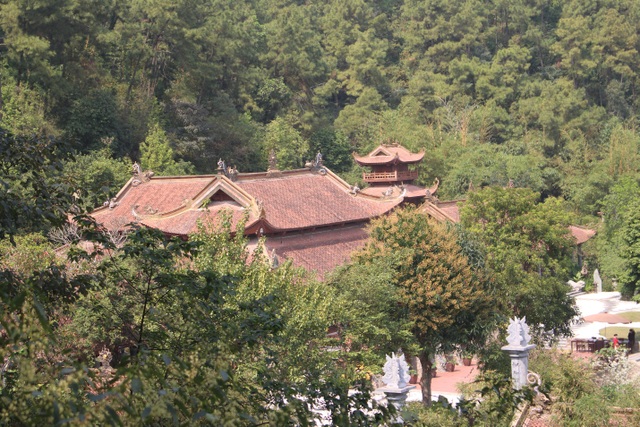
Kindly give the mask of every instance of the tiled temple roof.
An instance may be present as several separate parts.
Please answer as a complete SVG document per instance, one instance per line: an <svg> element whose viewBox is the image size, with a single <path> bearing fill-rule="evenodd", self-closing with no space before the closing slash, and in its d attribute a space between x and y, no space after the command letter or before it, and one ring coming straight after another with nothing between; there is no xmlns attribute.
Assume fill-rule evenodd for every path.
<svg viewBox="0 0 640 427"><path fill-rule="evenodd" d="M362 194L354 195L350 193L350 186L329 171L325 175L306 172L290 174L275 178L239 178L236 184L264 204L267 220L273 232L294 230L365 221L384 214L402 202L401 194L395 194L391 198L373 197Z"/></svg>
<svg viewBox="0 0 640 427"><path fill-rule="evenodd" d="M326 274L338 266L347 262L351 253L364 247L369 235L363 225L350 226L330 228L322 231L303 233L287 236L275 236L267 239L266 246L269 253L274 249L277 256L283 259L291 259L294 265L302 266L308 271L315 274L318 279L322 280Z"/></svg>
<svg viewBox="0 0 640 427"><path fill-rule="evenodd" d="M197 230L198 220L220 221L219 213L224 211L231 215L233 229L242 218L246 216L245 235L266 235L266 250L275 250L279 257L292 259L294 264L314 272L321 278L328 271L348 260L350 253L364 245L367 235L364 227L369 220L387 213L403 202L405 196L398 192L386 197L370 195L355 191L345 182L325 167L285 171L276 171L261 173L238 174L231 179L224 174L197 176L132 178L111 202L91 213L98 222L111 229L121 229L131 222L158 229L170 235L186 236Z"/></svg>
<svg viewBox="0 0 640 427"><path fill-rule="evenodd" d="M464 200L456 200L443 202L435 200L437 201L426 201L420 208L422 212L431 216L440 221L447 221L455 223L460 222L460 216L458 203L464 202Z"/></svg>
<svg viewBox="0 0 640 427"><path fill-rule="evenodd" d="M152 177L146 182L136 185L134 179L130 180L112 201L111 206L104 206L96 210L91 214L98 222L111 229L119 229L130 223L136 223L159 229L168 234L177 235L186 235L196 230L197 220L216 217L218 212L224 210L230 212L235 224L243 215L247 215L249 224L256 222L259 216L259 212L255 203L250 196L232 185L231 181L224 177L212 175L210 176L161 177ZM222 190L227 196L225 201L210 201L211 196Z"/></svg>
<svg viewBox="0 0 640 427"><path fill-rule="evenodd" d="M403 163L409 164L421 162L424 157L425 152L411 153L410 151L398 144L382 144L375 149L366 156L358 156L357 154L353 153L354 160L361 166L368 166L392 164Z"/></svg>

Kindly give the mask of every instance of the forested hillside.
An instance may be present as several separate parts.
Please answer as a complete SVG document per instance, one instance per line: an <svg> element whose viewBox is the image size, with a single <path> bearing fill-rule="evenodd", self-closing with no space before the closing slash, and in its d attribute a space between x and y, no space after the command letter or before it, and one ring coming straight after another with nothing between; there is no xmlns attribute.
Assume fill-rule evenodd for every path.
<svg viewBox="0 0 640 427"><path fill-rule="evenodd" d="M587 275L599 268L608 291L616 280L625 297L640 300L640 1L629 0L0 0L0 423L4 425L222 425L311 425L315 402L324 404L334 425L386 425L394 410L369 411L370 378L388 354L400 347L430 361L434 355L463 350L477 352L487 370L499 365L500 346L486 342L511 315L526 316L539 340L567 335L575 309L564 282L580 269L567 225L587 225L599 231L584 247ZM327 165L351 184L365 185L350 153L365 153L385 141L396 141L413 151L426 150L419 177L422 185L440 179L439 199L466 198L459 228L446 228L409 209L374 222L370 244L324 283L317 283L287 262L273 270L262 256L261 246L250 256L242 233L232 234L229 217L215 230L205 224L187 241L169 239L156 230L133 227L128 235L102 230L83 215L114 195L130 177L133 160L160 175L214 173L220 158L241 172L266 170L269 153L275 150L280 169L301 167L320 150ZM513 402L507 393L499 415L509 417ZM482 407L463 416L479 422ZM329 326L341 330L338 338L326 337ZM617 407L597 396L597 408ZM585 406L569 422L594 411Z"/></svg>
<svg viewBox="0 0 640 427"><path fill-rule="evenodd" d="M337 0L301 2L278 0L2 0L0 10L2 37L2 125L17 135L43 133L70 141L80 155L68 178L88 192L114 191L126 177L120 159L141 160L160 173L213 172L220 156L243 172L265 169L267 153L272 147L278 150L281 167L298 167L320 149L331 167L354 181L350 151L363 152L390 137L413 149L425 148L428 153L421 180L442 179L441 198L462 196L470 185L506 184L509 179L547 195L563 196L579 214L594 215L603 208L599 203L621 176L636 176L638 168L638 114L640 5L637 1L480 0ZM96 184L87 176L100 170L104 182ZM153 155L152 150L167 152L174 157Z"/></svg>

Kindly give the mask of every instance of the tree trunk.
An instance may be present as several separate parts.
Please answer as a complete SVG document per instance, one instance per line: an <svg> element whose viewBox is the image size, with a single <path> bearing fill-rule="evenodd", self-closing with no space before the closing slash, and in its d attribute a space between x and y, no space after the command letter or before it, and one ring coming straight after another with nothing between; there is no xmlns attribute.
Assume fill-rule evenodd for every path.
<svg viewBox="0 0 640 427"><path fill-rule="evenodd" d="M432 370L433 366L430 355L422 351L419 355L419 359L422 366L422 376L420 382L421 387L422 391L422 402L424 406L431 406L432 402L432 392L431 388L432 374Z"/></svg>

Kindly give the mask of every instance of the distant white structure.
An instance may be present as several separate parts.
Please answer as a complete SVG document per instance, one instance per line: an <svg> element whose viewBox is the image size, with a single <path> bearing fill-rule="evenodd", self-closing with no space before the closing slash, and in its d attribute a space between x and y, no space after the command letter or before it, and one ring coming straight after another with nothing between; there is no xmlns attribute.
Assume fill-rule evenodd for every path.
<svg viewBox="0 0 640 427"><path fill-rule="evenodd" d="M594 272L594 276L593 278L594 284L596 287L596 291L597 293L601 293L602 291L602 280L599 274L599 273L598 269L595 269Z"/></svg>
<svg viewBox="0 0 640 427"><path fill-rule="evenodd" d="M581 280L577 282L573 281L574 280L570 280L566 282L568 283L567 284L571 286L573 292L579 292L583 290L585 285L585 282Z"/></svg>

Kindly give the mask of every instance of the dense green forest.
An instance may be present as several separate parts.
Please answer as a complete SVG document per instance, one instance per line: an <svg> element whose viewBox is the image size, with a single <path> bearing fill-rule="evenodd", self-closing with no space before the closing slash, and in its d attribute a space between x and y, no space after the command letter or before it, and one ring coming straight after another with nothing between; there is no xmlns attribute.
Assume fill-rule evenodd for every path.
<svg viewBox="0 0 640 427"><path fill-rule="evenodd" d="M589 273L598 266L609 290L616 278L625 297L638 299L640 273L640 2L632 0L323 0L0 0L0 423L11 425L130 425L149 424L310 425L312 401L325 401L335 425L383 425L393 413L367 411L370 376L386 354L402 346L431 364L430 357L471 343L490 369L501 367L496 344L485 341L511 315L526 315L540 341L569 333L569 320L576 314L563 282L579 270L566 230L569 223L596 227L599 234L584 247ZM65 220L102 204L128 180L133 160L160 175L214 173L219 157L242 172L267 170L268 153L275 150L280 168L297 168L321 150L326 164L350 183L365 185L350 153L363 154L389 139L426 154L420 169L421 185L440 179L439 199L467 198L460 228L445 228L409 211L374 224L372 242L352 261L321 285L287 264L275 270L246 254L246 241L229 228L201 230L187 242L169 239L152 230L134 229L128 237L108 235L80 214L71 225ZM444 309L431 295L449 292L451 274L460 277L461 300ZM344 326L340 352L326 352L328 326ZM61 243L77 243L81 236L99 251L55 250ZM109 348L114 369L94 367L96 355ZM425 243L432 241L449 248L444 258ZM501 425L486 417L484 425ZM420 305L412 297L426 295ZM513 407L500 401L503 412Z"/></svg>
<svg viewBox="0 0 640 427"><path fill-rule="evenodd" d="M145 160L145 151L163 142L171 147L173 157L154 165L159 171L212 173L220 156L243 172L265 169L268 149L277 148L282 167L298 167L319 148L335 171L346 173L351 170L350 151L364 152L389 137L411 148L428 150L422 181L442 180L441 197L462 197L470 185L505 185L509 179L547 195L563 196L579 214L594 215L603 208L598 204L620 177L637 174L640 6L636 1L530 0L463 1L363 0L308 2L256 0L224 1L182 0L174 1L4 0L0 7L2 46L2 124L15 134L43 133L70 141L81 156L81 170L96 164L119 171L116 159Z"/></svg>
<svg viewBox="0 0 640 427"><path fill-rule="evenodd" d="M421 172L422 184L441 179L440 199L463 198L470 187L508 184L531 188L543 197L555 196L564 199L580 224L595 225L603 214L612 221L599 245L604 254L613 241L622 242L622 217L638 179L639 160L640 6L636 1L497 0L493 1L413 0L296 2L280 0L178 1L8 0L0 2L2 126L18 136L42 134L64 140L77 156L64 169L65 182L79 191L88 207L100 204L125 182L132 159L159 174L212 173L219 157L243 171L266 170L268 151L276 149L281 168L300 167L319 150L332 168L353 184L362 178L349 153L364 153L382 141L395 140L411 149L428 151ZM622 277L624 266L618 255L603 258L605 275Z"/></svg>

